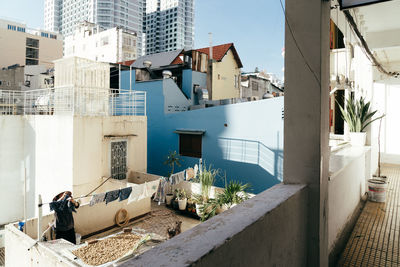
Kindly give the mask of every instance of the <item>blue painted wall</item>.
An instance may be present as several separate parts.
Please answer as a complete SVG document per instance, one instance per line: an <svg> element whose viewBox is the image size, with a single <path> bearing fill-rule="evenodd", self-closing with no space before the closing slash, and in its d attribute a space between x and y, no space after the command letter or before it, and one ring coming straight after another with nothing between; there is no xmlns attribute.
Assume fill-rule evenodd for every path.
<svg viewBox="0 0 400 267"><path fill-rule="evenodd" d="M226 176L228 180L238 180L251 184L254 193L258 193L282 181L283 173L283 121L282 117L283 103L283 97L251 102L213 107L204 109L166 114L164 110L164 99L167 92L163 86L163 80L156 80L147 82L136 82L134 90L147 91L148 142L148 172L161 175L165 175L169 172L169 168L163 164L169 151L179 151L179 135L173 132L178 129L205 130L202 142L203 161L207 166L211 163L214 168L220 169L221 174ZM181 170L198 163L198 158L182 157L183 163L177 171ZM217 183L218 187L224 185L224 181L222 177Z"/></svg>

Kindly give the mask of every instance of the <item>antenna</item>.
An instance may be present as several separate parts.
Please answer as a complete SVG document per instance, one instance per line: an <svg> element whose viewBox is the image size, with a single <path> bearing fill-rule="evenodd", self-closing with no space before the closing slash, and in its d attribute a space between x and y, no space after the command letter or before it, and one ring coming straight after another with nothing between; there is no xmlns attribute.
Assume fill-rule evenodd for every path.
<svg viewBox="0 0 400 267"><path fill-rule="evenodd" d="M212 60L213 58L213 53L212 38L212 32L209 32L209 59Z"/></svg>

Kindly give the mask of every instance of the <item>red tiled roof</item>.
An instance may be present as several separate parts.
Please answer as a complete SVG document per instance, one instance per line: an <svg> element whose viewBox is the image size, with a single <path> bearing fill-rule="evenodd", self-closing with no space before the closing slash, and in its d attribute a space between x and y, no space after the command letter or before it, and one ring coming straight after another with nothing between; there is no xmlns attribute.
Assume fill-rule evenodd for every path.
<svg viewBox="0 0 400 267"><path fill-rule="evenodd" d="M182 55L177 56L171 63L171 65L183 64L184 63L180 57Z"/></svg>
<svg viewBox="0 0 400 267"><path fill-rule="evenodd" d="M221 61L226 54L229 50L230 49L232 49L232 51L239 67L240 68L244 67L243 66L236 50L233 43L226 43L228 44L216 45L218 46L213 46L213 59L218 60L216 61ZM205 47L207 48L196 49L194 50L209 55L209 47Z"/></svg>
<svg viewBox="0 0 400 267"><path fill-rule="evenodd" d="M137 60L129 60L127 61L119 62L116 64L120 64L126 66L130 66Z"/></svg>

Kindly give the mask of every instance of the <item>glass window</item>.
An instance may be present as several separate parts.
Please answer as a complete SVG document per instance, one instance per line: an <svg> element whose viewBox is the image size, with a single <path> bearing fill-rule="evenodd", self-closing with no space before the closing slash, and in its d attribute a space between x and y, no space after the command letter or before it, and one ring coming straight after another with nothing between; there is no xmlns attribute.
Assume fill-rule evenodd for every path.
<svg viewBox="0 0 400 267"><path fill-rule="evenodd" d="M26 46L38 48L39 46L39 40L31 38L26 38Z"/></svg>
<svg viewBox="0 0 400 267"><path fill-rule="evenodd" d="M179 154L183 156L186 156L200 158L202 157L202 135L183 134L179 134Z"/></svg>

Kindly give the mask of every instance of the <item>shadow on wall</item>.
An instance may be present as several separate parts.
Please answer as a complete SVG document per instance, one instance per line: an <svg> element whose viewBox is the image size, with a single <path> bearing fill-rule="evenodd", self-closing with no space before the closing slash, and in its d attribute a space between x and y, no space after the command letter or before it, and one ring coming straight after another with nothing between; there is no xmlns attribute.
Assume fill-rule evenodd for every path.
<svg viewBox="0 0 400 267"><path fill-rule="evenodd" d="M275 99L229 105L169 114L153 114L148 117L148 172L160 175L168 175L169 167L163 164L169 151L179 151L179 134L173 133L178 129L205 130L202 140L202 156L203 162L207 167L211 164L213 168L219 169L223 178L226 173L227 181L234 180L252 184L253 193L258 193L282 181L283 163L283 121L282 117L283 99ZM177 172L200 162L198 158L188 157L183 156L182 167L175 168ZM217 186L224 186L225 180L222 178L217 181Z"/></svg>
<svg viewBox="0 0 400 267"><path fill-rule="evenodd" d="M225 166L235 165L235 172L230 175L231 179L243 179L252 184L254 190L258 193L278 183L283 181L283 151L269 148L259 141L229 138L220 138L217 140L222 151L222 158L225 162ZM278 142L277 147L279 147L279 131L277 134L277 140ZM231 168L227 168L227 173Z"/></svg>

